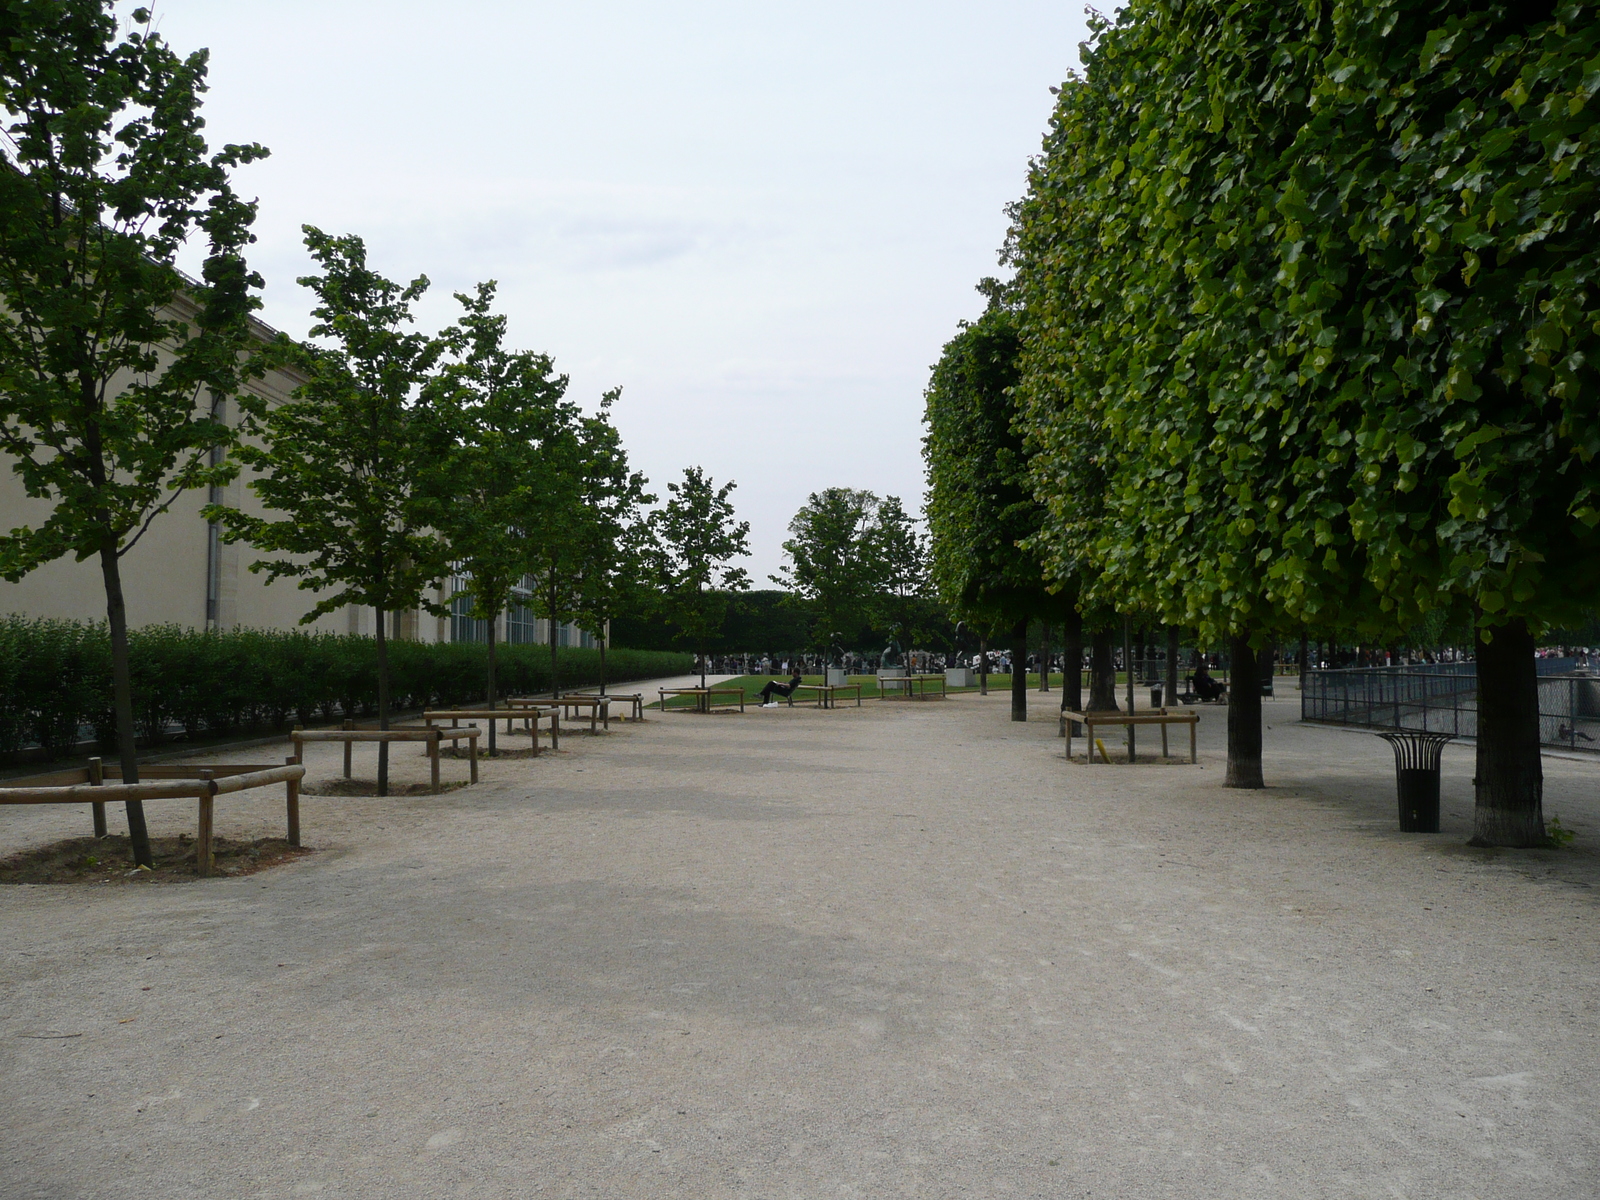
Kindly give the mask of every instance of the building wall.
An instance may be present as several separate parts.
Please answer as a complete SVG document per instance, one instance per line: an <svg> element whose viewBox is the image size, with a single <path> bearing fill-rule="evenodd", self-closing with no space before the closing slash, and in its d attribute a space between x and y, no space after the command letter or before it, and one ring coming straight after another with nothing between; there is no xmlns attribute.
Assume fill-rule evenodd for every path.
<svg viewBox="0 0 1600 1200"><path fill-rule="evenodd" d="M192 628L306 629L369 636L375 634L375 612L349 605L304 627L299 621L321 598L289 578L270 584L248 568L259 557L247 544L222 544L200 513L213 500L261 516L268 511L248 485L254 473L247 469L224 488L183 492L121 559L121 574L130 627L169 623ZM81 563L65 558L44 565L14 584L0 579L0 613L101 622L106 616L104 583L98 557ZM27 497L8 455L0 457L0 531L36 525L48 518L51 504ZM404 639L434 642L452 641L452 619L420 610L389 616L388 633ZM273 405L286 401L302 377L281 368L247 386ZM549 621L520 621L515 638L548 645ZM593 645L593 639L570 625L557 630L559 645ZM435 589L433 602L447 605L455 588L444 582ZM236 400L224 405L223 417L236 426L239 416ZM508 640L506 618L501 616L496 639Z"/></svg>
<svg viewBox="0 0 1600 1200"><path fill-rule="evenodd" d="M299 619L316 603L313 594L298 590L292 580L270 586L247 569L256 556L247 546L219 544L200 512L214 498L259 514L266 511L247 486L249 472L212 495L201 489L183 492L119 561L130 627L169 623L195 628L244 626L273 629L299 628ZM97 621L106 617L104 582L98 557L80 563L68 557L43 565L14 584L0 580L0 613ZM27 496L8 456L0 456L0 529L42 524L53 505ZM300 379L280 370L250 385L251 390L273 402L282 402ZM346 612L321 617L311 628L345 632L350 622ZM224 406L225 418L236 424L239 415L236 401Z"/></svg>

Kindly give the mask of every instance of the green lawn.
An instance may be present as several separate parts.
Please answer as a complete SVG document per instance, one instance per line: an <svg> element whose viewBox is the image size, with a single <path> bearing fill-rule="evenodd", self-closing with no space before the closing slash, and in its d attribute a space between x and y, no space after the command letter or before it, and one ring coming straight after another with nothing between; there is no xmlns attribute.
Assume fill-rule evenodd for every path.
<svg viewBox="0 0 1600 1200"><path fill-rule="evenodd" d="M762 688L768 681L787 682L788 676L780 674L741 676L716 684L718 688L744 688L747 703L755 703ZM880 692L876 675L848 675L847 683L860 685L862 700L879 698ZM1010 676L991 673L988 682L991 691L1004 691L1010 688ZM695 697L675 697L668 700L667 709L693 708ZM823 682L823 676L813 674L801 676L803 683L818 684ZM1060 689L1062 676L1056 672L1052 677L1052 688ZM950 688L950 693L979 691L978 686L967 688ZM1029 686L1036 689L1040 678L1036 673L1029 676ZM812 692L807 700L804 695L797 703L812 703L816 695ZM842 703L851 704L851 700L846 698ZM658 702L651 707L661 707Z"/></svg>

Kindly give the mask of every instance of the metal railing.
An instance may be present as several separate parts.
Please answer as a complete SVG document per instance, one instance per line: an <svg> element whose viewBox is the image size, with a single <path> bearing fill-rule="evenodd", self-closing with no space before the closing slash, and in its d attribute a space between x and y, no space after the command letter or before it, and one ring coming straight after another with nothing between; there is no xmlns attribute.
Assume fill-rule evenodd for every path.
<svg viewBox="0 0 1600 1200"><path fill-rule="evenodd" d="M1369 668L1316 670L1307 673L1301 696L1303 720L1372 728L1438 733L1470 738L1477 736L1478 701L1476 663L1461 662ZM1600 752L1600 673L1574 659L1537 659L1541 745Z"/></svg>

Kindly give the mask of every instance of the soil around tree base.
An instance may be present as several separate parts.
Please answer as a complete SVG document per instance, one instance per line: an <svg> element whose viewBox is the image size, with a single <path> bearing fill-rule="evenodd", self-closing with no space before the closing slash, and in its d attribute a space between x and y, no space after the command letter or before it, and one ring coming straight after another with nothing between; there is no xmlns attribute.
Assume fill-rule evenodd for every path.
<svg viewBox="0 0 1600 1200"><path fill-rule="evenodd" d="M81 837L62 840L0 860L0 884L92 884L171 883L201 880L196 867L196 847L193 837L184 834L151 839L153 870L136 870L128 836L116 835L103 838ZM234 877L248 875L314 853L310 848L292 846L284 838L262 838L244 842L216 836L213 840L213 877Z"/></svg>
<svg viewBox="0 0 1600 1200"><path fill-rule="evenodd" d="M306 795L345 797L375 797L379 794L376 780L335 778L330 780L319 780L302 787L301 794ZM391 781L387 790L390 797L419 796L435 794L431 784L418 782L402 783ZM470 786L464 781L448 781L440 783L439 794Z"/></svg>

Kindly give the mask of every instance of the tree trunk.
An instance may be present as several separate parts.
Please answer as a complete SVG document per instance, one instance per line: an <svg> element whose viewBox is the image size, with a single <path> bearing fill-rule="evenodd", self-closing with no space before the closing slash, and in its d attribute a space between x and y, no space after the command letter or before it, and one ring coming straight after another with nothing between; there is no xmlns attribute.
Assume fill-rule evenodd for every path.
<svg viewBox="0 0 1600 1200"><path fill-rule="evenodd" d="M139 777L134 722L125 599L120 578L120 565L115 541L102 545L100 557L107 603L107 613L112 655L113 693L119 758L123 783L138 783ZM154 867L142 800L129 800L125 805L131 845L136 866Z"/></svg>
<svg viewBox="0 0 1600 1200"><path fill-rule="evenodd" d="M496 707L496 617L492 617L488 622L487 637L487 697L488 707L492 712ZM497 754L496 739L496 722L492 718L488 723L488 754L492 757Z"/></svg>
<svg viewBox="0 0 1600 1200"><path fill-rule="evenodd" d="M558 631L554 618L551 618L548 623L548 638L550 650L552 673L552 698L560 700L559 680L559 668L558 647L557 643Z"/></svg>
<svg viewBox="0 0 1600 1200"><path fill-rule="evenodd" d="M988 690L987 635L980 637L980 656L979 673L980 695L987 696Z"/></svg>
<svg viewBox="0 0 1600 1200"><path fill-rule="evenodd" d="M1307 636L1303 633L1300 640L1299 661L1299 684L1302 696L1305 690L1309 668L1309 646Z"/></svg>
<svg viewBox="0 0 1600 1200"><path fill-rule="evenodd" d="M1050 689L1050 665L1049 658L1050 636L1050 626L1047 621L1042 627L1040 654L1039 656L1041 679L1039 690L1043 693L1048 693Z"/></svg>
<svg viewBox="0 0 1600 1200"><path fill-rule="evenodd" d="M1082 616L1074 610L1069 613L1064 623L1063 636L1063 685L1062 706L1063 710L1082 712Z"/></svg>
<svg viewBox="0 0 1600 1200"><path fill-rule="evenodd" d="M1180 634L1176 626L1168 626L1166 632L1166 656L1164 702L1166 706L1178 707L1178 661Z"/></svg>
<svg viewBox="0 0 1600 1200"><path fill-rule="evenodd" d="M1542 814L1542 774L1535 641L1524 620L1518 619L1488 631L1476 632L1478 716L1474 832L1469 844L1477 846L1539 847L1547 843ZM1485 632L1492 632L1492 641L1485 640Z"/></svg>
<svg viewBox="0 0 1600 1200"><path fill-rule="evenodd" d="M1017 722L1027 722L1027 676L1026 661L1028 619L1024 618L1017 622L1012 631L1011 720Z"/></svg>
<svg viewBox="0 0 1600 1200"><path fill-rule="evenodd" d="M1230 690L1228 698L1228 760L1224 786L1239 788L1262 788L1264 784L1262 770L1262 718L1260 674L1256 655L1247 632L1230 637Z"/></svg>
<svg viewBox="0 0 1600 1200"><path fill-rule="evenodd" d="M1097 712L1119 711L1115 693L1116 678L1113 661L1114 631L1110 629L1097 629L1092 636L1089 707L1084 711Z"/></svg>
<svg viewBox="0 0 1600 1200"><path fill-rule="evenodd" d="M602 627L603 631L599 640L599 694L606 695L606 661L607 645L609 638L609 619Z"/></svg>
<svg viewBox="0 0 1600 1200"><path fill-rule="evenodd" d="M389 679L388 654L385 624L387 614L381 606L375 609L376 619L376 643L378 682L378 702L379 730L389 730ZM380 740L378 750L377 795L388 796L389 742Z"/></svg>

